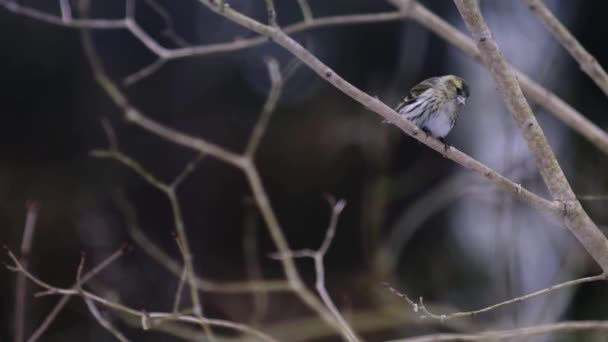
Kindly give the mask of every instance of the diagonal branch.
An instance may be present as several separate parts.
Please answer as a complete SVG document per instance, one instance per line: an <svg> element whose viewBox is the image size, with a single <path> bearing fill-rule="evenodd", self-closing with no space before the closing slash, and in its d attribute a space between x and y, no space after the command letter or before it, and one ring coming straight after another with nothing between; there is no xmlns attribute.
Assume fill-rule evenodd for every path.
<svg viewBox="0 0 608 342"><path fill-rule="evenodd" d="M531 298L547 294L561 289L586 283L606 280L607 278L606 273L594 276L586 277L564 282L524 295L501 302L479 309L471 311L458 312L449 314L436 314L430 311L425 305L422 297L419 298L419 303L417 303L406 294L398 291L385 282L385 284L391 292L405 300L412 308L415 313L420 313L420 319L429 318L434 319L443 323L449 320L459 318L476 316L511 304L518 303Z"/></svg>
<svg viewBox="0 0 608 342"><path fill-rule="evenodd" d="M74 288L62 288L50 285L35 276L26 269L12 252L8 251L8 255L12 261L12 265L5 265L10 271L22 274L32 282L44 289L43 293L67 296L80 296L84 300L88 299L120 313L139 318L142 323L142 329L145 330L166 321L173 321L186 323L205 324L218 327L231 329L235 331L253 336L263 341L270 342L277 342L274 338L247 325L231 321L219 319L200 318L189 315L176 315L172 313L158 312L147 312L143 310L137 310L114 301L110 300L78 287ZM82 266L80 266L78 272L80 272Z"/></svg>
<svg viewBox="0 0 608 342"><path fill-rule="evenodd" d="M124 29L130 32L155 54L160 58L130 75L124 81L124 85L131 85L155 73L169 60L236 51L253 47L268 42L268 37L262 36L240 39L229 42L189 46L176 49L167 49L156 43L131 18L115 19L67 19L40 11L30 7L19 5L9 0L0 0L0 6L14 13L36 19L51 24L69 27L101 30L114 29ZM292 34L324 27L358 24L378 23L406 19L411 19L432 31L477 61L482 61L474 43L464 34L414 0L386 0L400 9L397 11L363 14L330 16L314 18L306 0L299 0L298 3L302 9L304 21L283 27L283 33ZM514 69L524 91L534 101L584 137L606 154L608 154L608 134L556 95L531 79L523 73ZM219 0L218 8L220 13L224 13L226 2Z"/></svg>
<svg viewBox="0 0 608 342"><path fill-rule="evenodd" d="M330 204L331 212L330 222L326 232L325 237L319 249L315 251L309 249L294 251L290 251L286 253L281 252L272 254L271 257L276 260L281 260L284 258L310 258L314 260L316 280L315 284L317 291L325 304L330 310L334 316L348 334L348 340L352 342L356 342L360 340L352 330L342 315L333 302L326 288L325 281L324 259L336 233L337 225L340 215L346 204L346 201L342 199L336 201L333 196L327 196L328 203Z"/></svg>
<svg viewBox="0 0 608 342"><path fill-rule="evenodd" d="M565 213L561 219L564 223L581 243L602 269L604 273L608 272L608 240L593 222L581 206L560 167L546 138L522 92L516 77L511 68L502 55L492 34L480 12L477 1L473 0L454 0L456 5L468 28L475 39L483 61L495 80L508 108L520 129L534 157L540 173L551 195L558 201L563 203Z"/></svg>
<svg viewBox="0 0 608 342"><path fill-rule="evenodd" d="M551 11L545 4L543 0L522 0L527 4L531 11L535 13L545 26L551 33L579 64L581 69L589 76L604 93L608 96L608 75L602 66L598 62L582 45L562 23L555 17Z"/></svg>
<svg viewBox="0 0 608 342"><path fill-rule="evenodd" d="M513 72L515 73L525 94L529 96L533 101L555 115L557 118L587 139L605 154L608 154L608 133L604 130L600 128L571 106L556 95L531 79L524 73L512 67ZM410 0L386 0L390 3L397 7L402 11L409 13L410 18L424 27L430 30L478 62L482 62L480 54L474 42L467 36L438 16L416 1Z"/></svg>
<svg viewBox="0 0 608 342"><path fill-rule="evenodd" d="M260 34L268 37L300 59L319 75L334 86L367 108L379 114L393 123L406 133L424 144L441 153L447 158L489 179L502 189L512 194L517 198L526 202L536 208L555 213L560 209L557 205L525 189L469 156L452 147L445 151L444 144L429 136L418 134L419 129L410 122L402 119L400 115L378 99L370 96L354 86L337 74L330 68L319 60L311 53L281 30L265 25L231 8L226 8L223 12L208 0L198 0L203 4L217 13L240 25Z"/></svg>
<svg viewBox="0 0 608 342"><path fill-rule="evenodd" d="M68 302L72 296L67 294L62 296L60 300L55 305L51 311L40 325L28 339L27 342L34 342L40 339L40 338L48 328ZM78 287L83 285L125 253L125 246L123 246L85 274L77 280L71 289L77 289Z"/></svg>

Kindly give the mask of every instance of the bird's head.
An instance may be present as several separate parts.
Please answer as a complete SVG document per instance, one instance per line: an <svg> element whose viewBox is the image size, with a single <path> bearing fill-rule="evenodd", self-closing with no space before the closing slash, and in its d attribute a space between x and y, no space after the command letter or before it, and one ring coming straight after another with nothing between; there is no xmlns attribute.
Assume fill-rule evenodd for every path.
<svg viewBox="0 0 608 342"><path fill-rule="evenodd" d="M453 94L457 102L461 105L467 104L465 103L470 94L470 90L468 85L465 80L459 77L451 75L446 75L448 76L444 76L445 85L449 93Z"/></svg>

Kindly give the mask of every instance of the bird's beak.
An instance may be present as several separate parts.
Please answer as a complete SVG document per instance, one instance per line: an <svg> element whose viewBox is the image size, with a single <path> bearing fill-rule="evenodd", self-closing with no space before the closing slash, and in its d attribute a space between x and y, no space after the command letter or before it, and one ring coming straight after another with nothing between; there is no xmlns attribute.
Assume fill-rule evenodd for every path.
<svg viewBox="0 0 608 342"><path fill-rule="evenodd" d="M463 96L459 96L458 95L457 100L461 105L465 105L466 103L466 98Z"/></svg>

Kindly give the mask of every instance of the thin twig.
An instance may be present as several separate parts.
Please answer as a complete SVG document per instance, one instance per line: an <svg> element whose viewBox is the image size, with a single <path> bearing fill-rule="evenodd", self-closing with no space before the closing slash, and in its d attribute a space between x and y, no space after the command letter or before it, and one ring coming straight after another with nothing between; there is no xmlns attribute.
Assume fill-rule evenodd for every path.
<svg viewBox="0 0 608 342"><path fill-rule="evenodd" d="M398 291L388 284L385 284L391 292L405 300L412 308L415 313L419 313L421 318L429 318L437 320L443 323L448 320L465 317L470 317L485 313L507 305L516 303L565 288L586 283L606 280L607 276L603 274L594 276L581 278L565 282L555 285L546 288L529 294L517 297L477 310L462 312L458 312L450 314L437 314L430 312L424 304L422 296L420 298L418 303L417 303L411 299L404 293Z"/></svg>
<svg viewBox="0 0 608 342"><path fill-rule="evenodd" d="M268 57L265 61L271 83L271 88L262 109L262 111L255 125L245 151L245 155L249 158L254 159L257 149L266 130L268 124L277 104L283 87L283 83L280 71L279 63L274 58Z"/></svg>
<svg viewBox="0 0 608 342"><path fill-rule="evenodd" d="M86 297L82 295L83 291L82 284L83 286L82 276L82 272L84 268L85 258L84 252L81 257L80 262L77 269L76 276L75 289L79 291L80 294L84 300L87 307L92 315L98 322L105 329L121 342L130 342L130 340L128 339L109 322L101 313L97 308L95 304L91 299Z"/></svg>
<svg viewBox="0 0 608 342"><path fill-rule="evenodd" d="M130 86L150 76L155 73L163 66L164 66L168 59L157 58L154 62L143 68L125 77L123 81L123 85Z"/></svg>
<svg viewBox="0 0 608 342"><path fill-rule="evenodd" d="M25 335L26 324L27 318L27 306L28 308L27 296L28 288L24 274L18 274L16 279L14 313L14 329L15 333L14 340L16 342L23 342ZM27 267L29 260L35 232L37 218L39 213L40 205L37 201L28 201L26 204L26 217L23 231L23 235L20 250L20 262Z"/></svg>
<svg viewBox="0 0 608 342"><path fill-rule="evenodd" d="M176 191L177 186L193 171L195 165L203 155L199 155L194 161L189 163L171 184L164 183L145 170L141 165L132 159L118 151L101 151L97 150L90 153L94 156L104 158L111 158L117 160L137 173L151 185L161 191L168 198L173 214L175 226L182 256L184 260L184 266L190 288L190 292L194 313L198 318L203 318L203 311L201 303L201 299L198 293L198 288L193 263L193 258L190 250L180 206ZM207 324L202 325L208 335L212 337L212 333Z"/></svg>
<svg viewBox="0 0 608 342"><path fill-rule="evenodd" d="M257 205L261 212L273 241L279 251L286 252L290 250L281 226L271 206L270 201L263 186L258 172L250 158L236 154L202 139L186 135L178 131L169 128L146 117L136 109L130 105L127 99L120 90L107 75L92 45L90 38L85 33L83 41L84 48L92 68L96 80L120 109L122 109L126 119L142 128L179 145L185 146L217 158L242 170L246 177L254 195ZM291 258L283 258L281 262L290 288L304 303L312 309L328 324L334 327L347 339L348 335L340 325L317 298L306 288L298 272L294 262ZM192 272L190 286L196 285L196 277ZM224 12L229 12L233 10L227 7ZM219 10L209 3L215 10ZM171 201L173 208L175 203ZM205 322L202 318L199 322Z"/></svg>
<svg viewBox="0 0 608 342"><path fill-rule="evenodd" d="M100 324L103 327L109 332L117 339L122 342L128 342L131 341L127 338L119 331L107 320L103 316L99 311L96 306L93 300L85 296L83 297L87 307L93 316Z"/></svg>
<svg viewBox="0 0 608 342"><path fill-rule="evenodd" d="M184 266L181 276L179 278L179 282L176 291L174 299L174 303L172 312L177 314L178 313L180 309L179 308L182 296L184 285L186 284L187 276L187 270ZM183 254L182 248L178 238L176 238L176 243L181 253Z"/></svg>
<svg viewBox="0 0 608 342"><path fill-rule="evenodd" d="M258 249L259 219L255 204L252 198L246 197L244 201L243 228L243 248L244 260L246 267L248 279L254 281L261 281L263 278ZM252 292L253 300L253 309L251 315L250 321L252 325L257 326L262 320L268 309L269 297L267 291Z"/></svg>
<svg viewBox="0 0 608 342"><path fill-rule="evenodd" d="M265 0L267 11L268 19L268 23L269 25L274 27L278 27L276 9L274 4L274 0Z"/></svg>
<svg viewBox="0 0 608 342"><path fill-rule="evenodd" d="M533 336L553 333L598 330L608 330L608 321L570 321L564 322L548 324L543 324L530 327L521 328L506 330L501 330L484 333L474 334L443 333L409 338L390 340L385 342L430 342L453 341L459 341L463 342L470 341L491 341L520 339Z"/></svg>
<svg viewBox="0 0 608 342"><path fill-rule="evenodd" d="M158 3L154 0L145 0L146 4L152 8L156 12L160 15L163 20L166 26L162 29L161 34L170 39L178 46L183 47L190 45L182 36L177 33L174 26L173 19L169 13Z"/></svg>
<svg viewBox="0 0 608 342"><path fill-rule="evenodd" d="M385 22L410 18L438 35L476 60L482 61L473 41L442 19L414 0L386 0L400 9L399 11L367 14L320 17L283 27L283 32L290 34L330 26ZM8 0L0 0L0 5L14 13L37 19L50 24L79 28L100 29L127 29L139 39L144 39L143 44L149 48L163 61L174 59L207 55L217 53L225 53L253 47L268 42L267 36L260 36L223 43L210 44L199 46L193 46L171 50L166 49L157 44L137 26L136 22L123 19L110 20L102 19L75 19L65 22L59 17L28 7L19 5L15 2ZM535 102L553 114L565 124L573 129L587 139L604 153L608 155L608 134L559 97L531 79L525 74L513 68L525 93ZM152 74L162 63L157 61L128 76L128 85ZM225 1L219 1L219 13L224 13Z"/></svg>
<svg viewBox="0 0 608 342"><path fill-rule="evenodd" d="M598 62L594 56L588 52L564 25L557 19L546 5L543 0L524 0L530 9L535 13L545 26L551 33L579 64L580 68L589 76L604 93L608 96L608 75L602 66Z"/></svg>
<svg viewBox="0 0 608 342"><path fill-rule="evenodd" d="M68 302L73 295L64 295L53 308L40 325L28 339L27 342L35 342L41 337ZM78 287L83 285L108 266L124 254L125 250L125 246L123 246L85 274L80 279L80 285L77 281L72 287L72 289L77 289Z"/></svg>
<svg viewBox="0 0 608 342"><path fill-rule="evenodd" d="M176 188L182 180L178 175L174 184L166 184L160 181L150 174L146 172L139 164L116 151L109 151L109 155L101 152L99 156L110 156L115 158L135 170L147 180L152 185L164 193L169 200L174 219L175 229L183 251L182 255L184 262L188 280L194 313L200 320L201 325L207 337L213 342L214 338L213 333L209 325L203 319L203 310L196 282L196 277L193 264L193 258L186 233L185 227L178 198L177 199ZM106 75L99 71L103 68L101 63L95 50L89 33L84 30L81 34L81 39L85 48L85 52L92 67L96 71L95 74L103 78L113 87L111 90L115 100L122 101L124 106L129 104L120 91L110 80ZM134 23L135 8L135 4L133 0L126 0L126 9L125 9L127 24ZM186 176L192 171L188 171L190 164L188 164L183 172Z"/></svg>
<svg viewBox="0 0 608 342"><path fill-rule="evenodd" d="M555 200L563 205L562 221L604 271L608 273L608 240L591 219L578 201L528 103L522 92L517 79L510 66L502 55L496 42L481 13L476 0L454 0L457 7L467 26L477 43L478 48L484 63L492 75L506 104L522 133L525 140L535 159L537 167L549 191Z"/></svg>
<svg viewBox="0 0 608 342"><path fill-rule="evenodd" d="M452 147L445 151L444 144L429 136L418 134L419 129L407 120L403 120L396 112L378 99L370 96L354 86L337 74L284 32L262 24L230 8L221 13L207 0L198 0L203 4L234 22L255 32L272 38L275 42L289 51L323 78L337 88L367 108L379 114L394 124L406 133L442 154L446 157L475 172L482 175L495 183L502 189L512 194L517 198L529 203L534 207L556 213L560 206L536 195L518 185L467 155ZM165 137L171 138L166 134Z"/></svg>
<svg viewBox="0 0 608 342"><path fill-rule="evenodd" d="M147 254L157 262L179 278L184 268L176 261L168 255L153 242L139 226L136 218L135 211L123 194L119 194L116 198L117 203L125 216L127 221L126 225L130 235L137 244ZM201 278L196 276L196 287L202 291L229 294L234 294L264 292L287 292L292 289L287 282L282 280L257 281L235 282L226 282L220 283Z"/></svg>
<svg viewBox="0 0 608 342"><path fill-rule="evenodd" d="M53 286L41 280L33 275L19 263L18 259L12 252L8 251L8 254L14 264L6 266L9 270L23 274L28 279L45 290L44 293L51 294L74 296L74 295L89 299L104 306L122 313L137 317L146 324L151 327L160 322L167 321L175 321L198 324L207 324L213 326L231 329L236 331L254 336L264 341L271 342L276 342L275 339L264 333L246 325L226 320L202 318L189 315L176 315L172 313L156 312L146 312L142 310L136 310L113 301L107 299L85 290L76 288L61 288Z"/></svg>
<svg viewBox="0 0 608 342"><path fill-rule="evenodd" d="M302 13L304 23L310 23L312 22L314 18L312 10L309 3L308 4L308 0L297 0L297 2L299 6Z"/></svg>
<svg viewBox="0 0 608 342"><path fill-rule="evenodd" d="M287 253L275 253L271 255L271 258L278 260L285 258L310 258L314 260L316 278L315 285L317 290L325 305L327 306L346 332L348 333L349 341L360 341L343 317L333 302L327 291L325 284L324 258L334 238L338 222L340 215L346 204L345 200L341 199L337 201L331 196L328 196L327 199L330 205L331 211L330 221L323 241L319 249L315 251L307 250L290 251Z"/></svg>

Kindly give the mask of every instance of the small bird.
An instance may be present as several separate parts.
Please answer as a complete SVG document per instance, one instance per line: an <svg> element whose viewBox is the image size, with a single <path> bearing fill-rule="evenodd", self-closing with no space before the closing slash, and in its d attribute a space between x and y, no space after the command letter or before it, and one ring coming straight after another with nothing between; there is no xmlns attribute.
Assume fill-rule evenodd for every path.
<svg viewBox="0 0 608 342"><path fill-rule="evenodd" d="M412 122L427 134L443 142L447 151L448 146L444 139L452 129L456 120L458 107L465 104L470 94L469 86L462 78L451 75L445 75L426 79L412 87L409 94L394 110Z"/></svg>

